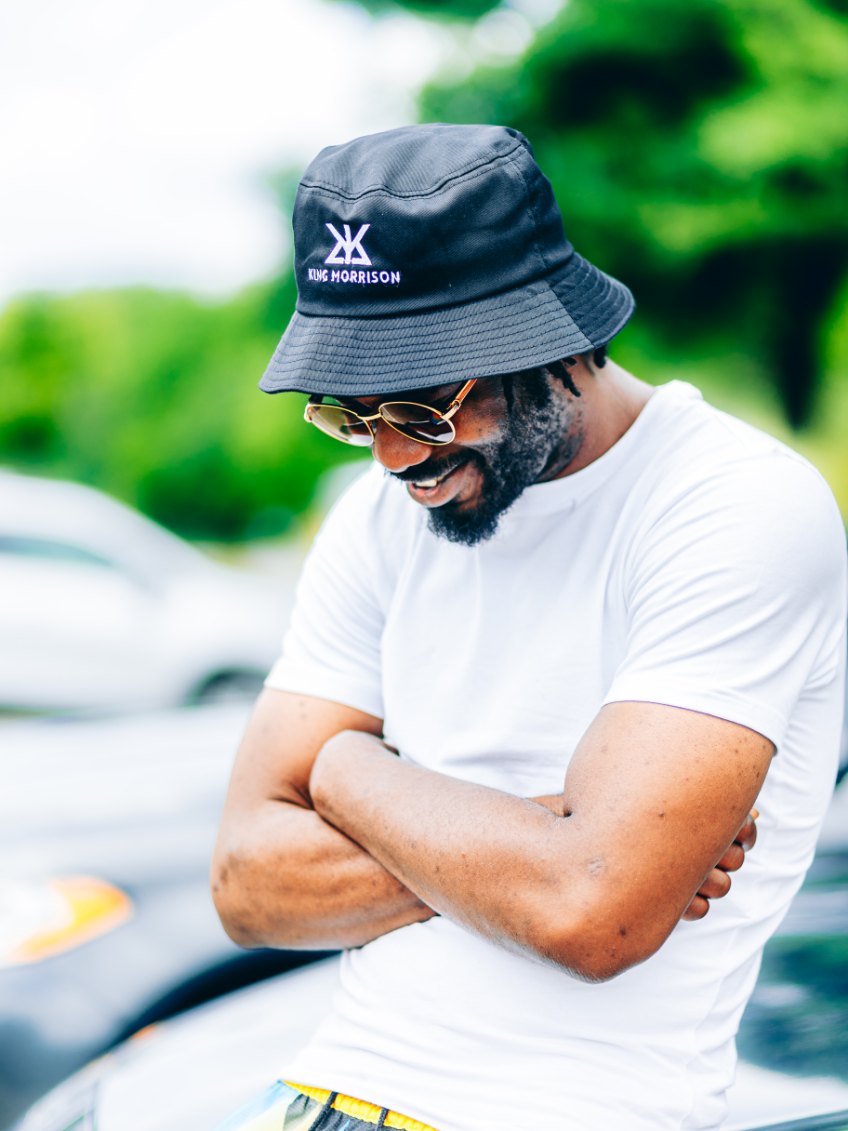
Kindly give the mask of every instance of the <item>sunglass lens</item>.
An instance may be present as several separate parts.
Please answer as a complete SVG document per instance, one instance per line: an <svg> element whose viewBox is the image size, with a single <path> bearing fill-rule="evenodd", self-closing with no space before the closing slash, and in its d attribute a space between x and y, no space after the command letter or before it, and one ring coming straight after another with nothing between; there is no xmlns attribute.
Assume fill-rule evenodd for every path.
<svg viewBox="0 0 848 1131"><path fill-rule="evenodd" d="M451 423L434 410L425 406L407 402L390 402L380 405L380 413L384 420L398 431L414 440L431 444L448 444L455 437L455 431Z"/></svg>
<svg viewBox="0 0 848 1131"><path fill-rule="evenodd" d="M326 404L309 405L309 420L327 434L334 438L353 445L370 447L373 437L368 425L353 413L338 406Z"/></svg>

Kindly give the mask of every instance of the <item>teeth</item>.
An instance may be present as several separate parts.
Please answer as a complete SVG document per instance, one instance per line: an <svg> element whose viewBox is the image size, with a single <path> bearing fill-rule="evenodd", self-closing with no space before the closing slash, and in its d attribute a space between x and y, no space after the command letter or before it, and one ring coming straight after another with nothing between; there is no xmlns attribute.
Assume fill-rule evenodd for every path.
<svg viewBox="0 0 848 1131"><path fill-rule="evenodd" d="M427 480L415 481L412 485L417 488L430 489L438 485L460 465L457 463L439 476Z"/></svg>

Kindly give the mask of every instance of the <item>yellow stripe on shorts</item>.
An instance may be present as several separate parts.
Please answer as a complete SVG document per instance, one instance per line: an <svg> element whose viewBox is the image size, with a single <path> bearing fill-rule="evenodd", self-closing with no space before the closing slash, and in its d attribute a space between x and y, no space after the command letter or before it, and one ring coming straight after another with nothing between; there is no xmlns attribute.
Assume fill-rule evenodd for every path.
<svg viewBox="0 0 848 1131"><path fill-rule="evenodd" d="M365 1122L377 1125L383 1109L377 1105L351 1097L339 1094L333 1102L333 1108ZM384 1126L402 1131L435 1131L437 1130L419 1121L395 1112L389 1111L384 1121ZM327 1101L332 1093L328 1090L285 1081L288 1086L323 1104Z"/></svg>

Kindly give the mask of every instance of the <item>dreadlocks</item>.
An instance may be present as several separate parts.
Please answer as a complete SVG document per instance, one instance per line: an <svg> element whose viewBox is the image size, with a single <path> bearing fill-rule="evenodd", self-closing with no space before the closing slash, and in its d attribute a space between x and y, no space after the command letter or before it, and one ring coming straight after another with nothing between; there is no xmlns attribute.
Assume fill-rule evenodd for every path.
<svg viewBox="0 0 848 1131"><path fill-rule="evenodd" d="M570 356L545 367L552 375L560 380L566 389L576 397L580 397L580 392L573 383L570 371L576 363L577 357ZM579 355L590 369L599 369L605 366L607 359L607 353L606 346L602 346Z"/></svg>

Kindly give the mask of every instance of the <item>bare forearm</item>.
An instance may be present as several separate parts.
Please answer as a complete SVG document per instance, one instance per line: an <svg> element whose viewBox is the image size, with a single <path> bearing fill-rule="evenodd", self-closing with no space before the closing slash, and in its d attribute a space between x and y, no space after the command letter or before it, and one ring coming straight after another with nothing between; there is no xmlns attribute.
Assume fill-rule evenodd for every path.
<svg viewBox="0 0 848 1131"><path fill-rule="evenodd" d="M433 913L365 851L319 817L312 806L307 784L316 753L331 736L347 729L381 734L381 720L337 703L266 689L258 700L235 761L212 867L213 898L226 931L241 945L324 949L358 946L400 926L429 917Z"/></svg>
<svg viewBox="0 0 848 1131"><path fill-rule="evenodd" d="M611 768L601 789L582 769L566 816L559 816L556 805L539 804L404 763L391 755L375 737L340 733L326 744L315 761L309 786L315 807L324 818L352 838L432 908L503 946L547 959L589 980L609 977L654 954L683 915L715 863L727 849L744 818L745 791L731 802L728 790L713 785L709 774L699 780L684 779L686 796L679 802L657 798L659 787L667 798L666 785L649 782L641 797ZM746 786L750 805L764 771L764 756ZM711 820L709 827L691 832L692 814ZM727 831L735 806L740 810L736 826Z"/></svg>
<svg viewBox="0 0 848 1131"><path fill-rule="evenodd" d="M406 765L368 742L358 743L354 736L339 736L318 756L312 782L314 805L327 820L348 834L439 912L510 949L545 956L546 944L538 928L550 922L550 903L558 894L547 886L547 875L554 870L537 852L537 845L551 834L557 821L553 804L547 806Z"/></svg>
<svg viewBox="0 0 848 1131"><path fill-rule="evenodd" d="M262 811L240 825L237 838L223 831L213 860L212 881L213 897L224 927L239 945L325 949L356 947L401 926L429 918L433 912L369 854L310 809L290 803L269 801Z"/></svg>

